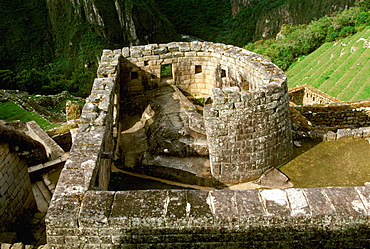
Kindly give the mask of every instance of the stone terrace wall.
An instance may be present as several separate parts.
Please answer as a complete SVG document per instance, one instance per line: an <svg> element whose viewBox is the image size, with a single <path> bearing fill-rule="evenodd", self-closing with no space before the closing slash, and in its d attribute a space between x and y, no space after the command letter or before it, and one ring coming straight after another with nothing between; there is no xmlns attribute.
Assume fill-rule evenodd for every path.
<svg viewBox="0 0 370 249"><path fill-rule="evenodd" d="M367 186L351 188L285 189L232 191L160 190L109 192L88 191L80 202L69 195L63 200L55 198L49 209L48 228L48 248L243 248L367 248L370 244L369 232L370 190ZM58 216L58 212L64 214Z"/></svg>
<svg viewBox="0 0 370 249"><path fill-rule="evenodd" d="M26 160L20 158L17 152L10 151L9 144L0 141L0 233L5 230L13 229L11 225L16 223L20 219L24 218L24 224L26 224L26 220L28 220L32 211L36 210L36 202L32 191L31 184L27 169Z"/></svg>
<svg viewBox="0 0 370 249"><path fill-rule="evenodd" d="M288 160L292 153L291 128L288 97L286 89L286 82L282 80L279 84L270 84L253 91L247 92L241 92L232 88L223 88L223 91L218 88L213 89L213 104L205 109L204 113L211 164L212 175L219 181L227 184L241 182L251 181L259 178L269 168L276 167Z"/></svg>
<svg viewBox="0 0 370 249"><path fill-rule="evenodd" d="M341 128L355 128L366 127L370 126L370 100L363 100L365 101L349 102L341 102L319 105L294 106L294 108L300 112L306 119L310 121L313 127L332 127L336 129Z"/></svg>
<svg viewBox="0 0 370 249"><path fill-rule="evenodd" d="M174 84L181 89L195 96L211 96L213 88L217 87L236 86L243 90L255 89L260 86L282 78L274 78L279 75L269 72L277 70L271 63L259 55L241 48L217 43L203 42L174 42L166 44L152 44L141 46L126 47L122 49L122 54L125 59L122 62L122 82L124 89L128 92L139 92L164 84ZM169 72L163 75L163 71L167 64ZM284 73L279 68L280 74Z"/></svg>
<svg viewBox="0 0 370 249"><path fill-rule="evenodd" d="M319 104L334 102L338 102L339 100L317 89L306 84L293 88L289 89L289 93L290 101L298 105L306 105L318 103Z"/></svg>

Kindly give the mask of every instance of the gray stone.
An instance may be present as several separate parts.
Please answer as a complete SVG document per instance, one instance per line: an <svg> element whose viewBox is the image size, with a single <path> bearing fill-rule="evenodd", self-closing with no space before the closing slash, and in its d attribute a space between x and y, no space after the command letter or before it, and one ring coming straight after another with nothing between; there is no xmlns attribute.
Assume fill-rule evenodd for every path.
<svg viewBox="0 0 370 249"><path fill-rule="evenodd" d="M1 249L11 249L12 245L13 244L5 243L1 243Z"/></svg>
<svg viewBox="0 0 370 249"><path fill-rule="evenodd" d="M255 182L258 183L260 185L270 188L288 188L293 186L293 184L289 182L289 178L284 174L278 170L276 169L272 169L267 171Z"/></svg>
<svg viewBox="0 0 370 249"><path fill-rule="evenodd" d="M12 249L24 249L24 244L22 242L18 242L18 243L13 244L11 248Z"/></svg>
<svg viewBox="0 0 370 249"><path fill-rule="evenodd" d="M353 139L353 133L351 129L338 129L337 132L337 138L338 142L340 140L344 140Z"/></svg>
<svg viewBox="0 0 370 249"><path fill-rule="evenodd" d="M300 142L298 141L293 141L293 145L298 148L301 148L302 146Z"/></svg>

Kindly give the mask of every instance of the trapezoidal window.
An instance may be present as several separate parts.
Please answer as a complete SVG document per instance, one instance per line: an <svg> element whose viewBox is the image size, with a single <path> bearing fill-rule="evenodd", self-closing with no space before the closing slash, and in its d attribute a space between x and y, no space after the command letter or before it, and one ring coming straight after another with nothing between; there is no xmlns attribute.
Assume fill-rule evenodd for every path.
<svg viewBox="0 0 370 249"><path fill-rule="evenodd" d="M161 64L161 69L160 74L161 78L170 78L174 77L172 75L172 64L163 64L162 66Z"/></svg>
<svg viewBox="0 0 370 249"><path fill-rule="evenodd" d="M131 72L131 80L138 79L139 77L138 76L138 72Z"/></svg>
<svg viewBox="0 0 370 249"><path fill-rule="evenodd" d="M222 69L221 70L221 76L222 78L226 77L226 70Z"/></svg>
<svg viewBox="0 0 370 249"><path fill-rule="evenodd" d="M200 65L196 65L195 68L195 74L203 73L202 72L202 66Z"/></svg>

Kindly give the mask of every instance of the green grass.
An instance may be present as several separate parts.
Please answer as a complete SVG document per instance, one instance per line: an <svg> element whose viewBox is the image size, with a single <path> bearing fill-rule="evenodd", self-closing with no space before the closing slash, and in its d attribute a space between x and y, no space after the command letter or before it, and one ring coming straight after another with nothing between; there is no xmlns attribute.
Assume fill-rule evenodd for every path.
<svg viewBox="0 0 370 249"><path fill-rule="evenodd" d="M26 122L34 120L42 129L47 130L60 125L61 124L52 124L46 120L36 113L29 112L20 107L13 102L11 101L7 101L5 102L0 102L0 119L5 120L13 121L14 120L19 120L23 122Z"/></svg>
<svg viewBox="0 0 370 249"><path fill-rule="evenodd" d="M309 55L303 58L292 66L286 73L288 77L288 83L290 88L294 87L298 85L307 84L327 93L332 96L344 101L351 101L370 98L369 90L370 84L369 70L370 50L367 48L363 48L364 41L359 41L360 38L370 39L370 28L367 28L351 37L348 37L336 43L327 43L323 45L318 49ZM351 51L354 46L358 50Z"/></svg>
<svg viewBox="0 0 370 249"><path fill-rule="evenodd" d="M300 188L322 187L339 186L363 186L365 182L370 182L370 169L369 165L370 159L370 143L364 139L354 140L327 142L308 144L302 144L309 147L298 153L296 152L301 149L295 149L295 158L279 169L289 177L294 186Z"/></svg>

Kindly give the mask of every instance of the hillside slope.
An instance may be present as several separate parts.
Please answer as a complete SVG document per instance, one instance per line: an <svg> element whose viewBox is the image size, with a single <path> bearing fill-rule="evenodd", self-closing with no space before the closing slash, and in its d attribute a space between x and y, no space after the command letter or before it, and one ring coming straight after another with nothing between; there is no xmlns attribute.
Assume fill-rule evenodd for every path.
<svg viewBox="0 0 370 249"><path fill-rule="evenodd" d="M292 66L286 73L288 77L288 83L290 88L294 87L298 85L307 84L312 86L326 93L343 101L352 101L370 98L370 33L370 26L361 32L334 43L326 43L309 55Z"/></svg>

